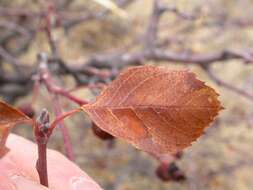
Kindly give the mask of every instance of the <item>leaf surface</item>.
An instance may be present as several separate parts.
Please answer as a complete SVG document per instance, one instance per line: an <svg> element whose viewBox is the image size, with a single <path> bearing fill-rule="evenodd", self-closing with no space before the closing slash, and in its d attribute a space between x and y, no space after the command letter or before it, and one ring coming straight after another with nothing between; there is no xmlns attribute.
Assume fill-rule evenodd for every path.
<svg viewBox="0 0 253 190"><path fill-rule="evenodd" d="M126 70L101 93L95 102L82 106L91 118L100 128L116 137L124 139L138 148L155 155L164 155L168 153L175 153L187 147L201 135L206 127L210 124L221 109L222 108L218 99L218 94L212 89L196 78L194 74L187 71L182 71L170 70L153 66L142 66L130 68Z"/></svg>
<svg viewBox="0 0 253 190"><path fill-rule="evenodd" d="M9 105L4 102L0 101L0 150L4 147L6 140L10 132L11 128L18 124L23 123L28 123L32 121L31 119L26 116L26 115Z"/></svg>

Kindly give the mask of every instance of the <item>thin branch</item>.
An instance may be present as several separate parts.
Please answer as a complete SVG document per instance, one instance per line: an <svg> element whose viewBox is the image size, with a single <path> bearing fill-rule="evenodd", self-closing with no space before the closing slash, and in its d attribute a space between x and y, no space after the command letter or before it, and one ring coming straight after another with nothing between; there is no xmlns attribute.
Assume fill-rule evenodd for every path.
<svg viewBox="0 0 253 190"><path fill-rule="evenodd" d="M253 94L251 94L243 89L237 87L232 84L226 82L219 78L211 69L212 68L207 68L209 69L205 69L206 72L210 78L211 79L216 83L221 86L229 90L238 94L247 99L251 101L253 101Z"/></svg>
<svg viewBox="0 0 253 190"><path fill-rule="evenodd" d="M53 94L57 94L65 97L81 106L82 105L87 104L87 101L80 99L72 95L67 91L60 87L56 85L52 78L50 73L48 69L46 61L47 61L47 57L46 60L42 60L40 63L40 67L39 70L40 74L39 78L41 82L45 85L48 91Z"/></svg>
<svg viewBox="0 0 253 190"><path fill-rule="evenodd" d="M48 187L48 182L47 163L47 145L49 138L51 134L48 130L49 128L49 115L48 111L44 109L39 116L35 124L34 133L36 140L38 148L38 159L36 164L36 168L38 172L40 181L40 184L45 186Z"/></svg>
<svg viewBox="0 0 253 190"><path fill-rule="evenodd" d="M0 57L6 61L7 62L14 66L16 68L27 68L27 67L24 63L19 60L15 58L7 51L1 46L0 47Z"/></svg>
<svg viewBox="0 0 253 190"><path fill-rule="evenodd" d="M154 48L157 40L158 27L159 23L160 17L165 10L164 7L161 6L160 0L153 0L153 7L152 12L150 16L148 25L146 31L144 44L144 48L146 49L150 49Z"/></svg>
<svg viewBox="0 0 253 190"><path fill-rule="evenodd" d="M76 109L74 110L73 110L63 113L54 120L51 125L49 130L52 131L53 131L56 126L57 126L59 122L68 117L72 115L81 111L81 109Z"/></svg>
<svg viewBox="0 0 253 190"><path fill-rule="evenodd" d="M53 95L53 105L56 117L60 117L62 113L59 102L58 95L62 95L75 102L79 104L80 105L87 103L87 102L77 98L77 97L72 96L70 93L55 85L55 83L52 78L47 66L47 63L48 59L46 54L40 54L40 56L38 56L39 62L39 79L46 87L49 93ZM62 133L67 157L71 160L74 160L74 156L70 139L70 136L68 130L62 121L59 121L58 126Z"/></svg>
<svg viewBox="0 0 253 190"><path fill-rule="evenodd" d="M72 161L74 161L74 154L71 142L70 136L68 130L64 124L64 123L62 120L58 122L58 126L62 133L64 144L66 152L67 157ZM53 106L55 114L55 115L57 118L61 116L62 114L62 112L59 101L59 97L56 95L54 95L53 100Z"/></svg>
<svg viewBox="0 0 253 190"><path fill-rule="evenodd" d="M252 63L253 61L253 49L249 50L230 50L228 49L215 52L207 53L181 53L183 52L178 53L170 51L165 51L158 49L156 49L152 54L148 54L147 57L148 58L153 60L164 61L179 62L184 63L188 63L202 65L206 65L211 64L215 62L222 61L226 61L234 59L239 59L244 60L245 63Z"/></svg>

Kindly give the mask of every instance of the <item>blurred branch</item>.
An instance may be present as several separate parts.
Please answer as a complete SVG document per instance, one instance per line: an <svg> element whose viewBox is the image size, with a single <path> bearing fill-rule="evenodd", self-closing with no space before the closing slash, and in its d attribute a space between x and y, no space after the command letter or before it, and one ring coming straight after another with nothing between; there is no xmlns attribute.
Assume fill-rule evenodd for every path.
<svg viewBox="0 0 253 190"><path fill-rule="evenodd" d="M212 80L219 85L225 88L238 94L239 95L240 95L251 101L253 101L253 94L251 94L243 89L237 87L233 84L228 83L219 78L211 69L211 67L210 69L209 67L205 69L206 72L210 78Z"/></svg>
<svg viewBox="0 0 253 190"><path fill-rule="evenodd" d="M38 70L37 65L24 63L6 47L4 46L16 36L11 32L17 32L27 37L26 45L30 44L33 37L37 32L41 31L46 32L48 43L51 49L51 54L48 59L48 64L50 72L54 74L65 75L71 75L75 80L77 86L81 85L88 86L98 83L105 83L109 82L116 77L121 69L128 66L145 64L146 61L165 62L183 64L194 64L203 68L214 82L253 101L252 95L244 90L227 83L220 79L209 69L212 64L218 62L224 64L228 61L237 59L246 64L253 64L253 49L223 49L212 52L196 52L189 50L186 51L182 50L175 51L170 46L177 43L176 36L168 36L171 40L165 44L161 44L159 22L164 13L172 13L188 22L194 21L199 15L186 13L183 12L173 5L168 6L161 0L153 0L153 4L152 9L142 36L137 38L142 40L141 47L138 46L139 41L134 40L132 47L137 46L138 48L117 50L109 53L99 53L86 57L81 64L76 64L62 58L59 54L57 44L51 32L56 28L60 27L67 29L92 19L102 19L111 12L106 9L99 12L91 12L87 9L81 8L82 10L75 11L70 9L71 0L67 0L59 6L53 4L44 9L38 11L34 11L18 8L0 7L0 15L4 19L0 21L0 27L7 29L9 33L0 39L0 57L2 61L0 64L0 84L15 84L20 85L32 83L31 77ZM11 65L13 69L19 72L19 76L12 77L4 72L3 65L7 63ZM118 7L123 8L135 1L131 0L118 0L116 3ZM242 22L230 22L239 25L242 23L250 23L246 20ZM24 53L25 49L19 50ZM29 18L29 22L25 20ZM181 44L185 40L181 40Z"/></svg>
<svg viewBox="0 0 253 190"><path fill-rule="evenodd" d="M253 49L251 50L243 50L245 51L239 50L223 50L215 52L207 53L188 53L190 52L182 53L183 52L178 53L170 51L165 51L157 49L157 51L156 49L150 57L154 59L153 60L163 61L167 61L178 62L195 64L202 65L207 65L220 61L226 61L236 59L240 59L244 61L246 63L252 63L253 61Z"/></svg>
<svg viewBox="0 0 253 190"><path fill-rule="evenodd" d="M166 8L163 6L161 4L160 0L154 0L153 3L153 9L149 19L149 22L146 30L146 34L144 43L144 47L147 49L149 49L154 48L157 38L158 28L159 22L161 15L165 12Z"/></svg>

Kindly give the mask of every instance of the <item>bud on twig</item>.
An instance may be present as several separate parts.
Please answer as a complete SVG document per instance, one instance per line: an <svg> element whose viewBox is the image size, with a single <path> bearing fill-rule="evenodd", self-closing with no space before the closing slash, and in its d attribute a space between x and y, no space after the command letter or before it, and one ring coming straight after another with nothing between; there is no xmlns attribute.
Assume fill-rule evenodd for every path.
<svg viewBox="0 0 253 190"><path fill-rule="evenodd" d="M40 184L44 185L44 186L48 187L48 183L47 164L47 151L46 151L48 139L51 134L49 128L50 128L49 113L46 109L43 109L36 121L35 130L35 135L38 147L38 158L36 166L36 168L38 172L40 180Z"/></svg>
<svg viewBox="0 0 253 190"><path fill-rule="evenodd" d="M38 125L38 130L41 132L46 134L50 126L49 121L49 114L47 110L45 109L44 108L38 117L36 121Z"/></svg>

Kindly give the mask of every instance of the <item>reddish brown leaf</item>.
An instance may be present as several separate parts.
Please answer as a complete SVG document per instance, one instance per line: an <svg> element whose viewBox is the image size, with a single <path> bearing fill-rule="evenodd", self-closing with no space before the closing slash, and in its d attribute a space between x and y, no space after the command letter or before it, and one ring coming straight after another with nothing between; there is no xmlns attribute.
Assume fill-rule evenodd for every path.
<svg viewBox="0 0 253 190"><path fill-rule="evenodd" d="M23 123L29 122L33 121L24 114L16 109L5 103L1 101L0 102L0 150L2 149L5 144L7 138L9 134L12 127L20 123Z"/></svg>
<svg viewBox="0 0 253 190"><path fill-rule="evenodd" d="M194 74L187 71L179 71L169 70L152 66L141 66L130 68L125 71L103 91L94 103L83 106L83 108L91 118L100 128L114 136L124 139L137 147L157 156L169 153L175 153L188 146L199 137L221 109L221 105L217 98L218 94L211 88L207 86L202 82L195 78Z"/></svg>

